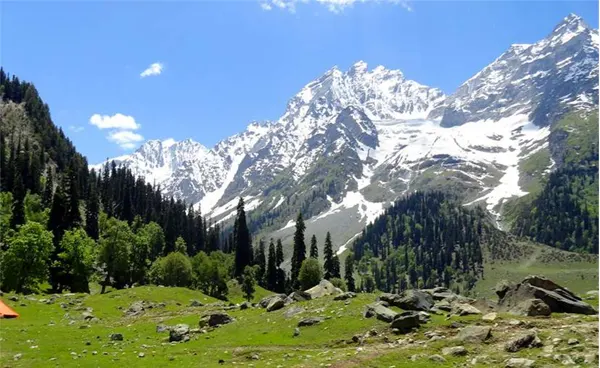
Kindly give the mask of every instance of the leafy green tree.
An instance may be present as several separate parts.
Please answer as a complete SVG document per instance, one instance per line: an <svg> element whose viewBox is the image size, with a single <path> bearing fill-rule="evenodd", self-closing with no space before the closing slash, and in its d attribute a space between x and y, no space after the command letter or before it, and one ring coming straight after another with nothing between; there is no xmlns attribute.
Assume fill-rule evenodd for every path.
<svg viewBox="0 0 600 368"><path fill-rule="evenodd" d="M234 227L235 257L235 276L240 278L243 273L245 267L252 264L252 249L250 235L247 225L246 216L244 208L244 202L241 196L237 208L237 212Z"/></svg>
<svg viewBox="0 0 600 368"><path fill-rule="evenodd" d="M318 249L316 236L313 234L311 238L310 255L311 258L319 259L318 253Z"/></svg>
<svg viewBox="0 0 600 368"><path fill-rule="evenodd" d="M2 271L2 289L6 291L14 291L18 293L34 290L38 283L42 282L46 279L48 272L48 265L47 261L52 251L52 233L46 230L43 225L35 222L31 222L20 226L17 233L10 238L10 242L8 250L3 253L1 267Z"/></svg>
<svg viewBox="0 0 600 368"><path fill-rule="evenodd" d="M178 252L182 254L187 255L187 245L184 239L181 236L177 238L175 242L175 252Z"/></svg>
<svg viewBox="0 0 600 368"><path fill-rule="evenodd" d="M135 240L135 236L131 231L127 222L117 220L114 218L109 218L106 226L106 230L101 233L100 242L100 247L98 261L105 274L105 278L102 284L102 288L101 293L104 293L106 286L110 285L112 280L112 285L119 289L124 287L129 281L129 274L130 246Z"/></svg>
<svg viewBox="0 0 600 368"><path fill-rule="evenodd" d="M356 288L355 286L355 282L353 274L354 272L354 257L353 253L349 253L346 258L345 261L345 279L348 291L354 292Z"/></svg>
<svg viewBox="0 0 600 368"><path fill-rule="evenodd" d="M329 280L334 286L342 290L343 291L348 291L347 285L345 281L343 279L339 278L331 278L333 279Z"/></svg>
<svg viewBox="0 0 600 368"><path fill-rule="evenodd" d="M191 285L193 276L191 263L188 257L180 252L172 252L165 257L158 261L161 268L162 279L160 284L167 286L175 286L186 287Z"/></svg>
<svg viewBox="0 0 600 368"><path fill-rule="evenodd" d="M27 222L36 222L46 226L49 216L49 209L43 207L42 201L40 195L28 193L25 198L24 204L25 208L25 216Z"/></svg>
<svg viewBox="0 0 600 368"><path fill-rule="evenodd" d="M261 239L256 249L256 253L254 257L254 261L257 268L255 275L256 280L259 285L264 286L265 284L266 263L265 248L265 244L263 239Z"/></svg>
<svg viewBox="0 0 600 368"><path fill-rule="evenodd" d="M323 272L318 260L313 258L309 258L304 260L300 269L298 279L302 290L308 289L316 285L320 282L323 277Z"/></svg>
<svg viewBox="0 0 600 368"><path fill-rule="evenodd" d="M293 242L293 252L291 264L291 278L293 283L293 287L296 288L301 284L298 278L299 276L300 269L304 260L306 259L306 247L304 239L305 225L303 220L302 213L299 213L297 217Z"/></svg>
<svg viewBox="0 0 600 368"><path fill-rule="evenodd" d="M147 282L147 275L151 265L150 256L150 240L148 232L140 231L141 228L135 236L135 240L132 245L130 255L131 277L131 282L143 285Z"/></svg>
<svg viewBox="0 0 600 368"><path fill-rule="evenodd" d="M267 265L266 272L266 287L268 290L275 291L277 283L277 270L278 268L276 262L276 254L275 247L272 237L269 244Z"/></svg>
<svg viewBox="0 0 600 368"><path fill-rule="evenodd" d="M89 293L89 278L93 272L95 241L87 235L83 229L73 229L75 230L66 231L61 241L61 252L58 256L61 263L61 268L68 276L67 278L70 282L69 289L73 292L80 292Z"/></svg>
<svg viewBox="0 0 600 368"><path fill-rule="evenodd" d="M375 288L375 282L374 278L371 274L367 274L363 276L363 281L362 290L368 293L374 292Z"/></svg>
<svg viewBox="0 0 600 368"><path fill-rule="evenodd" d="M251 266L246 266L242 278L242 283L241 285L244 296L247 301L251 301L253 297L255 290L255 285L256 283L253 270Z"/></svg>
<svg viewBox="0 0 600 368"><path fill-rule="evenodd" d="M218 251L212 252L210 256L200 250L192 259L192 268L194 276L194 286L199 289L204 293L210 296L220 299L225 299L228 292L227 282L229 279L229 273L227 265L228 262L223 262L223 257L230 257Z"/></svg>
<svg viewBox="0 0 600 368"><path fill-rule="evenodd" d="M149 260L154 261L163 254L166 242L163 230L156 222L151 222L143 226L138 232L139 235L142 236L148 240L150 255Z"/></svg>

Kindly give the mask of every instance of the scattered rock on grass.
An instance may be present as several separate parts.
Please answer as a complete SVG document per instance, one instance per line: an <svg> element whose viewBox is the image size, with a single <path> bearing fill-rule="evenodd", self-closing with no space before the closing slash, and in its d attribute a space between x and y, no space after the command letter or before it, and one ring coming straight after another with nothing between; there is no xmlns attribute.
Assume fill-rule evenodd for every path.
<svg viewBox="0 0 600 368"><path fill-rule="evenodd" d="M337 301L350 299L356 297L356 294L353 292L345 292L343 293L338 295L333 298Z"/></svg>
<svg viewBox="0 0 600 368"><path fill-rule="evenodd" d="M535 361L530 359L522 358L511 358L506 361L505 366L507 368L529 368L534 367L535 363Z"/></svg>
<svg viewBox="0 0 600 368"><path fill-rule="evenodd" d="M363 317L369 318L375 316L376 318L385 322L392 322L398 313L384 306L380 303L373 303L366 306L366 310Z"/></svg>
<svg viewBox="0 0 600 368"><path fill-rule="evenodd" d="M409 332L413 329L419 327L420 323L419 313L412 311L407 311L396 315L391 323L390 327L393 329L397 329L401 333L405 333Z"/></svg>
<svg viewBox="0 0 600 368"><path fill-rule="evenodd" d="M434 362L441 363L445 363L446 361L447 360L440 355L436 354L429 356L429 358L428 359Z"/></svg>
<svg viewBox="0 0 600 368"><path fill-rule="evenodd" d="M123 335L120 333L113 333L109 335L110 340L113 341L123 341Z"/></svg>
<svg viewBox="0 0 600 368"><path fill-rule="evenodd" d="M204 314L201 318L199 322L199 327L201 328L206 326L213 327L226 324L233 322L233 318L228 315L227 313L219 311L215 311Z"/></svg>
<svg viewBox="0 0 600 368"><path fill-rule="evenodd" d="M201 302L197 300L191 300L190 307L202 307L204 304Z"/></svg>
<svg viewBox="0 0 600 368"><path fill-rule="evenodd" d="M579 344L579 341L578 340L574 338L570 338L567 343L569 345L575 345Z"/></svg>
<svg viewBox="0 0 600 368"><path fill-rule="evenodd" d="M446 347L442 349L442 355L462 356L464 356L468 353L466 349L462 346L455 346L453 347Z"/></svg>
<svg viewBox="0 0 600 368"><path fill-rule="evenodd" d="M481 317L483 321L489 321L487 322L494 321L497 317L497 313L493 312L487 314Z"/></svg>
<svg viewBox="0 0 600 368"><path fill-rule="evenodd" d="M460 316L472 315L481 314L481 311L475 307L469 304L461 303L455 303L452 308L452 314Z"/></svg>
<svg viewBox="0 0 600 368"><path fill-rule="evenodd" d="M282 308L285 306L285 298L277 297L278 298L273 298L269 303L266 308L267 312L270 312L281 309Z"/></svg>
<svg viewBox="0 0 600 368"><path fill-rule="evenodd" d="M169 342L175 342L182 341L186 335L188 335L190 331L189 325L185 324L179 324L169 329Z"/></svg>
<svg viewBox="0 0 600 368"><path fill-rule="evenodd" d="M317 324L318 324L324 321L324 318L320 317L310 317L302 319L298 323L298 327L302 327L311 326Z"/></svg>
<svg viewBox="0 0 600 368"><path fill-rule="evenodd" d="M510 312L512 314L526 316L548 316L551 314L551 310L549 306L543 301L539 299L528 299L521 302L514 307Z"/></svg>
<svg viewBox="0 0 600 368"><path fill-rule="evenodd" d="M475 343L479 343L483 342L488 339L491 335L491 327L487 326L468 326L460 330L456 338L460 341L465 342Z"/></svg>
<svg viewBox="0 0 600 368"><path fill-rule="evenodd" d="M506 343L504 349L508 352L516 352L524 348L531 347L529 346L533 343L537 336L536 336L535 332L529 332L517 337L510 340Z"/></svg>

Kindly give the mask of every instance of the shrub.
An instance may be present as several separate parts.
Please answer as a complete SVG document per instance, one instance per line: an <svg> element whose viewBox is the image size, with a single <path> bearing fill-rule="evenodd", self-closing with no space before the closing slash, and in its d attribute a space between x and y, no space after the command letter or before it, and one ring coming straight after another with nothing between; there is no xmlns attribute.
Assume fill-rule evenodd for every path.
<svg viewBox="0 0 600 368"><path fill-rule="evenodd" d="M304 260L300 269L298 278L300 283L301 288L304 290L308 289L316 285L320 282L323 277L323 271L317 259L309 258Z"/></svg>

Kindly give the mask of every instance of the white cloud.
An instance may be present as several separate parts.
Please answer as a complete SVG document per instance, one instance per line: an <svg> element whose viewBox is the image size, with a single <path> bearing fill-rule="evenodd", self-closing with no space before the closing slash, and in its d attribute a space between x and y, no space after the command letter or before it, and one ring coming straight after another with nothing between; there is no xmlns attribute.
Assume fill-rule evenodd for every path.
<svg viewBox="0 0 600 368"><path fill-rule="evenodd" d="M396 5L400 5L408 11L413 11L409 4L409 0L267 0L259 4L265 10L271 10L275 7L295 13L296 8L296 4L313 2L326 7L330 11L337 14L342 12L345 8L351 7L356 3L365 3L369 2L374 3L386 3Z"/></svg>
<svg viewBox="0 0 600 368"><path fill-rule="evenodd" d="M272 6L268 3L264 2L261 2L260 5L262 9L267 11L272 10Z"/></svg>
<svg viewBox="0 0 600 368"><path fill-rule="evenodd" d="M140 77L144 78L150 76L154 76L159 75L161 74L164 67L163 63L157 62L152 64L147 68L140 74Z"/></svg>
<svg viewBox="0 0 600 368"><path fill-rule="evenodd" d="M71 125L70 127L69 125L69 130L73 131L74 133L78 133L84 130L85 128L83 126L79 126Z"/></svg>
<svg viewBox="0 0 600 368"><path fill-rule="evenodd" d="M135 148L138 144L144 140L144 137L141 135L130 131L122 130L120 131L113 131L107 136L108 140L117 144L124 149L131 149Z"/></svg>
<svg viewBox="0 0 600 368"><path fill-rule="evenodd" d="M142 125L137 124L132 116L129 116L118 113L111 116L96 114L92 115L90 119L90 124L97 126L100 129L112 129L131 130L135 130L139 129Z"/></svg>

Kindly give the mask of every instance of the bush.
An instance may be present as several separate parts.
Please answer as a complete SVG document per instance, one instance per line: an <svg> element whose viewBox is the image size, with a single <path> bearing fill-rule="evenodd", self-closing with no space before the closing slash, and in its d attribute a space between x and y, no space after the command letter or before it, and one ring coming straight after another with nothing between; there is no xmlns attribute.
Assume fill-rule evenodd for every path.
<svg viewBox="0 0 600 368"><path fill-rule="evenodd" d="M178 252L172 252L165 257L158 259L152 266L149 273L152 281L157 284L168 286L178 286L183 287L190 286L192 281L192 268L191 263L188 257Z"/></svg>
<svg viewBox="0 0 600 368"><path fill-rule="evenodd" d="M231 261L232 257L219 251L213 252L209 256L204 252L201 251L193 257L192 261L193 279L194 287L199 289L204 293L208 295L222 300L226 299L228 291L227 281L230 279Z"/></svg>
<svg viewBox="0 0 600 368"><path fill-rule="evenodd" d="M298 278L301 286L302 290L308 289L318 284L322 279L323 275L323 271L317 259L309 258L304 260L300 269Z"/></svg>
<svg viewBox="0 0 600 368"><path fill-rule="evenodd" d="M342 279L338 278L331 278L333 279L329 280L334 286L340 289L345 292L346 290L347 292L347 286L346 282Z"/></svg>

